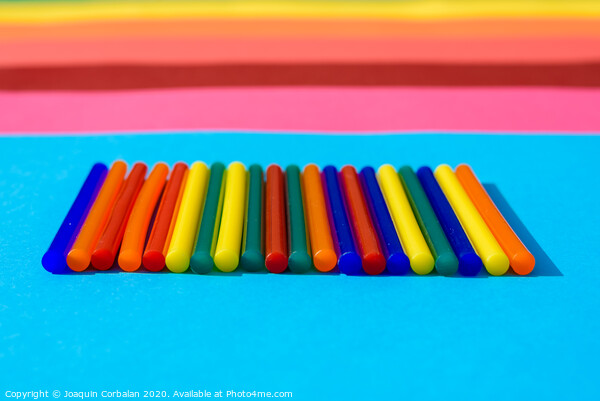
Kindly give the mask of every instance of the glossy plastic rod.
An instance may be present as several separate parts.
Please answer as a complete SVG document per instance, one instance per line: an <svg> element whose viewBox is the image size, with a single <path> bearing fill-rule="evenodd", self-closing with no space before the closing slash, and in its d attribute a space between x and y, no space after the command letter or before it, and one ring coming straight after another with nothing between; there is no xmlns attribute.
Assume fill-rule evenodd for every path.
<svg viewBox="0 0 600 401"><path fill-rule="evenodd" d="M452 248L422 187L417 177L412 168L408 166L403 166L398 172L412 209L416 219L432 254L435 261L435 268L439 274L448 276L453 275L458 271L458 260Z"/></svg>
<svg viewBox="0 0 600 401"><path fill-rule="evenodd" d="M286 221L285 198L285 188L283 172L278 165L271 165L267 168L266 175L265 212L265 263L267 270L273 273L281 273L285 271L288 265L288 251Z"/></svg>
<svg viewBox="0 0 600 401"><path fill-rule="evenodd" d="M91 256L91 263L93 267L99 270L106 270L112 267L115 261L129 218L137 197L143 184L147 170L147 166L143 163L136 163L129 174L122 187L106 226Z"/></svg>
<svg viewBox="0 0 600 401"><path fill-rule="evenodd" d="M501 275L505 274L509 267L509 261L507 257L468 196L452 169L447 165L440 165L435 170L434 175L452 207L458 217L461 224L478 254L482 260L483 264L488 272L493 275Z"/></svg>
<svg viewBox="0 0 600 401"><path fill-rule="evenodd" d="M434 260L417 222L400 180L394 168L390 165L382 165L378 171L378 176L381 188L403 246L409 258L412 270L416 273L421 275L430 273L434 267Z"/></svg>
<svg viewBox="0 0 600 401"><path fill-rule="evenodd" d="M142 261L144 267L150 271L161 271L165 266L165 259L170 239L169 233L171 232L177 217L182 193L185 186L185 181L188 169L187 165L183 163L176 163L166 184L150 235L144 253Z"/></svg>
<svg viewBox="0 0 600 401"><path fill-rule="evenodd" d="M308 245L308 239L307 234L300 175L300 169L296 165L291 165L286 168L286 174L288 229L289 254L288 261L288 268L294 273L304 273L308 271L312 268L312 262Z"/></svg>
<svg viewBox="0 0 600 401"><path fill-rule="evenodd" d="M459 261L458 267L458 271L461 275L468 276L474 276L478 274L483 266L481 259L474 250L469 240L451 206L434 176L432 170L428 167L422 167L417 171L417 175L443 229Z"/></svg>
<svg viewBox="0 0 600 401"><path fill-rule="evenodd" d="M246 203L246 181L247 175L245 167L241 162L233 162L228 167L226 174L226 180L221 219L218 238L214 255L214 262L216 267L223 272L230 272L235 270L239 264L242 235L243 235L244 214Z"/></svg>
<svg viewBox="0 0 600 401"><path fill-rule="evenodd" d="M510 265L516 274L525 275L531 273L535 265L535 258L529 251L517 236L496 206L469 166L464 164L456 167L456 176L460 182L501 247L509 259Z"/></svg>
<svg viewBox="0 0 600 401"><path fill-rule="evenodd" d="M327 206L320 173L318 167L313 164L309 164L304 169L302 176L307 225L309 233L310 247L312 254L313 263L316 269L322 272L328 272L335 268L337 261L337 256L335 250L328 217Z"/></svg>
<svg viewBox="0 0 600 401"><path fill-rule="evenodd" d="M326 189L326 195L329 205L329 209L330 219L334 228L332 232L334 234L334 244L337 244L338 255L338 266L341 272L346 274L353 275L358 274L362 272L362 261L357 251L347 214L339 183L338 172L334 166L328 166L323 169L322 175Z"/></svg>
<svg viewBox="0 0 600 401"><path fill-rule="evenodd" d="M209 273L213 269L214 265L213 259L220 222L222 208L224 188L225 165L219 162L212 164L210 170L210 177L202 216L195 249L190 261L190 268L194 273L203 274Z"/></svg>
<svg viewBox="0 0 600 401"><path fill-rule="evenodd" d="M247 271L255 272L265 268L263 237L263 191L264 187L263 182L263 171L260 165L254 164L249 167L248 174L249 183L248 186L247 205L244 228L242 255L240 261L240 267Z"/></svg>
<svg viewBox="0 0 600 401"><path fill-rule="evenodd" d="M71 270L79 272L83 271L89 267L91 259L91 255L105 227L124 180L127 170L127 165L121 161L116 161L112 166L108 173L95 201L82 227L72 248L67 255L67 264Z"/></svg>
<svg viewBox="0 0 600 401"><path fill-rule="evenodd" d="M390 274L405 275L410 269L410 262L402 247L384 198L378 183L375 170L371 167L366 167L361 170L360 176L366 201L367 201L374 225L377 231L381 246L386 258L386 269Z"/></svg>
<svg viewBox="0 0 600 401"><path fill-rule="evenodd" d="M369 213L367 204L364 198L358 175L354 167L350 166L346 166L341 169L340 176L344 193L351 224L355 235L357 247L361 256L363 269L367 274L374 275L380 274L385 270L386 260L382 253L377 234Z"/></svg>
<svg viewBox="0 0 600 401"><path fill-rule="evenodd" d="M156 163L148 178L144 183L138 195L128 220L120 250L118 260L119 266L126 271L135 271L139 269L142 263L143 252L149 226L151 219L163 190L169 170L167 165L163 163Z"/></svg>
<svg viewBox="0 0 600 401"><path fill-rule="evenodd" d="M92 168L67 214L48 249L43 256L42 260L42 264L45 269L52 273L66 273L70 271L67 265L66 257L93 203L107 174L107 168L105 164L97 163Z"/></svg>
<svg viewBox="0 0 600 401"><path fill-rule="evenodd" d="M187 175L187 178L179 209L168 250L166 258L166 266L170 271L178 273L184 272L188 269L198 230L199 222L202 211L208 174L208 168L204 162L195 162L191 167Z"/></svg>

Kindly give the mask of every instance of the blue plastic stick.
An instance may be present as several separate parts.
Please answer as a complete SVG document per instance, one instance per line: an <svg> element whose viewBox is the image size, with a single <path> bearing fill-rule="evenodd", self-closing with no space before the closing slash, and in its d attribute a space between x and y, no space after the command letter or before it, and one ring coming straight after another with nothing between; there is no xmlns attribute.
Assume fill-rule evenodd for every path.
<svg viewBox="0 0 600 401"><path fill-rule="evenodd" d="M360 173L360 178L363 190L378 236L386 257L386 267L389 273L393 274L402 275L406 274L410 269L410 262L402 247L397 233L377 180L375 170L371 167L364 167Z"/></svg>
<svg viewBox="0 0 600 401"><path fill-rule="evenodd" d="M478 274L482 267L482 261L473 248L469 240L451 206L447 200L433 174L432 170L428 167L422 167L416 172L423 188L454 251L459 260L459 264L458 269L459 273L465 276L474 276Z"/></svg>
<svg viewBox="0 0 600 401"><path fill-rule="evenodd" d="M328 166L323 169L323 173L329 202L329 209L336 234L339 252L338 259L338 266L341 272L347 274L358 274L362 272L362 262L360 257L357 252L347 214L339 185L338 173L335 167Z"/></svg>
<svg viewBox="0 0 600 401"><path fill-rule="evenodd" d="M42 264L45 269L52 273L64 273L71 272L66 263L66 256L77 236L81 227L85 220L90 209L94 202L107 174L107 166L101 163L97 163L92 168L77 196L61 225L49 248L43 256L42 260Z"/></svg>

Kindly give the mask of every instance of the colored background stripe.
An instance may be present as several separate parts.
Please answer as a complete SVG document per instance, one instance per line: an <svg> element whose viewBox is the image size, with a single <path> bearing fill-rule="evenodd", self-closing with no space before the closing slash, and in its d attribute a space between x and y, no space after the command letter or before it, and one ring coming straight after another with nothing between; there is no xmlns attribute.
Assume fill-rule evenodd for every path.
<svg viewBox="0 0 600 401"><path fill-rule="evenodd" d="M49 39L130 38L171 38L218 37L223 38L242 37L251 38L258 37L299 38L365 38L378 37L419 38L478 38L595 37L600 36L600 19L591 19L560 18L521 18L517 19L501 18L403 21L368 19L238 19L182 19L156 20L78 21L67 23L45 24L0 24L0 41L26 40L40 38Z"/></svg>
<svg viewBox="0 0 600 401"><path fill-rule="evenodd" d="M573 64L533 64L529 65L507 64L486 65L470 64L336 64L318 63L314 64L216 65L188 66L161 66L149 65L72 67L0 68L0 90L95 90L232 86L445 86L547 86L600 87L600 60L594 62Z"/></svg>
<svg viewBox="0 0 600 401"><path fill-rule="evenodd" d="M33 2L0 4L0 22L11 22L34 23L81 20L128 19L158 19L202 17L237 17L241 18L274 17L312 18L317 17L403 19L443 19L494 16L492 17L565 16L589 18L600 15L600 4L591 0L551 1L533 0L515 1L517 0L480 2L468 1L450 1L430 0L393 2L389 1L357 2L327 1L261 1L247 0L222 2L214 1L191 2L181 1L164 2L152 1L118 2L114 1L82 2L61 2L51 3Z"/></svg>
<svg viewBox="0 0 600 401"><path fill-rule="evenodd" d="M34 133L38 134L153 130L234 129L245 130L339 132L379 132L421 130L543 132L600 132L600 89L504 88L339 88L214 88L197 89L90 92L0 92L0 133L9 134Z"/></svg>
<svg viewBox="0 0 600 401"><path fill-rule="evenodd" d="M503 64L558 63L594 61L600 59L600 38L538 38L480 39L476 38L392 39L311 39L249 38L226 38L171 39L165 38L135 39L117 38L110 40L82 40L78 38L56 41L42 39L25 41L0 42L0 66L59 66L139 64L164 65L239 64L265 64L272 63L291 64L314 63L428 63L450 64L455 63Z"/></svg>

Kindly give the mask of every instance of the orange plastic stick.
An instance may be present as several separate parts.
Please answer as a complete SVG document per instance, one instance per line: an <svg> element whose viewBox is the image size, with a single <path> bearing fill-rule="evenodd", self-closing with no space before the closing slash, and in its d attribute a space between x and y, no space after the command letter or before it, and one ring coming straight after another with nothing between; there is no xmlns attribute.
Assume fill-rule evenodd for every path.
<svg viewBox="0 0 600 401"><path fill-rule="evenodd" d="M145 250L142 261L145 268L151 271L159 271L163 269L165 265L165 259L172 232L178 211L181 198L185 184L185 180L188 168L186 164L182 163L176 163L172 171L171 175L166 185L162 199L158 209L154 224L147 244Z"/></svg>
<svg viewBox="0 0 600 401"><path fill-rule="evenodd" d="M494 236L503 250L509 258L510 265L516 274L523 275L530 274L535 265L535 258L528 250L514 232L495 205L469 166L464 164L456 167L456 175L458 179Z"/></svg>
<svg viewBox="0 0 600 401"><path fill-rule="evenodd" d="M98 195L78 235L76 240L67 256L67 264L71 270L79 272L83 271L89 266L91 258L91 254L105 226L121 187L127 170L127 165L121 161L117 161L112 166Z"/></svg>
<svg viewBox="0 0 600 401"><path fill-rule="evenodd" d="M328 218L320 173L318 167L313 164L305 166L302 177L304 192L304 201L306 212L306 216L312 254L313 258L313 263L316 269L323 272L331 271L336 266L337 260L337 255L334 249L332 236Z"/></svg>
<svg viewBox="0 0 600 401"><path fill-rule="evenodd" d="M142 260L142 254L149 225L156 205L164 187L165 181L169 170L167 165L163 163L159 163L155 165L148 178L143 185L136 200L127 223L118 259L119 266L126 271L136 271L140 267Z"/></svg>
<svg viewBox="0 0 600 401"><path fill-rule="evenodd" d="M91 262L93 267L100 270L108 270L113 264L120 244L123 237L126 225L137 196L143 184L145 175L148 167L142 163L136 163L132 169L123 185L115 204L107 224L91 256Z"/></svg>

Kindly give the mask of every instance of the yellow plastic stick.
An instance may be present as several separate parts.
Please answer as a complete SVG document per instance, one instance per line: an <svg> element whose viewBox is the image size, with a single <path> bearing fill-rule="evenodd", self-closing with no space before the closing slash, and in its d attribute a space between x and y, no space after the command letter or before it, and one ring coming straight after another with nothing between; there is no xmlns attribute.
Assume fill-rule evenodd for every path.
<svg viewBox="0 0 600 401"><path fill-rule="evenodd" d="M397 173L393 166L389 165L384 165L379 168L378 173L379 183L402 245L409 259L412 270L418 274L428 274L434 269L434 259L419 227Z"/></svg>
<svg viewBox="0 0 600 401"><path fill-rule="evenodd" d="M473 204L453 171L448 165L440 165L435 170L434 175L457 216L471 243L480 257L487 271L491 274L496 276L505 274L509 267L509 261L491 232Z"/></svg>
<svg viewBox="0 0 600 401"><path fill-rule="evenodd" d="M597 18L600 14L600 3L593 0L580 0L560 1L538 0L473 1L465 0L451 1L429 0L392 2L388 1L375 1L361 2L282 0L206 1L197 2L183 1L120 1L110 0L106 1L80 2L64 1L42 3L20 2L0 3L0 23L41 23L80 22L92 20L127 20L189 18L328 18L403 19L461 19L477 17L500 18L525 17L562 17Z"/></svg>
<svg viewBox="0 0 600 401"><path fill-rule="evenodd" d="M233 162L228 167L222 211L221 221L214 259L215 266L220 270L224 272L230 272L235 270L239 263L240 252L244 221L244 211L246 204L246 170L244 165L238 162Z"/></svg>
<svg viewBox="0 0 600 401"><path fill-rule="evenodd" d="M209 171L207 165L201 162L195 162L189 171L176 222L166 258L166 266L170 271L179 273L188 270L190 259L194 248L205 197L208 175Z"/></svg>

